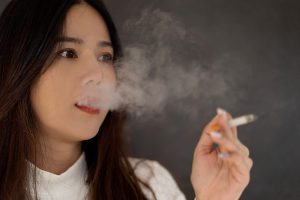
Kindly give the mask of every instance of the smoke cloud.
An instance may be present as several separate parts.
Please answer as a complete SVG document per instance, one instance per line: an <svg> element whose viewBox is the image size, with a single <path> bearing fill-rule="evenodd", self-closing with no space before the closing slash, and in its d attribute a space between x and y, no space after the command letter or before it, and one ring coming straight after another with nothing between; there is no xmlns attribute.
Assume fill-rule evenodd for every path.
<svg viewBox="0 0 300 200"><path fill-rule="evenodd" d="M228 66L232 63L229 57L224 57L215 61L208 67L204 65L203 57L201 54L201 45L194 42L193 37L187 30L182 23L169 13L156 9L149 8L143 11L139 18L127 20L124 26L124 32L126 32L126 44L124 50L124 57L116 63L118 83L115 93L110 90L106 90L106 94L110 94L109 103L104 106L114 109L126 108L129 113L137 115L142 115L163 112L166 108L171 106L180 112L190 115L197 115L197 107L199 107L199 98L202 103L206 101L207 105L211 99L224 96L229 90L233 80L231 75L228 72ZM236 67L240 63L235 63Z"/></svg>

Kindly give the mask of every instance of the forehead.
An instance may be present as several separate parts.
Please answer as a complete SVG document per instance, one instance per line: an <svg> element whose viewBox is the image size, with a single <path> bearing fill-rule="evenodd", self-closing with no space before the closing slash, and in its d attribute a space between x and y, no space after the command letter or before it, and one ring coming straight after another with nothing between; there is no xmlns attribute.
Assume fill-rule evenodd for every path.
<svg viewBox="0 0 300 200"><path fill-rule="evenodd" d="M95 39L98 41L99 39L103 40L110 41L109 33L105 22L101 15L92 7L86 3L82 3L72 6L67 14L64 27L64 35L68 36L77 37L84 39Z"/></svg>

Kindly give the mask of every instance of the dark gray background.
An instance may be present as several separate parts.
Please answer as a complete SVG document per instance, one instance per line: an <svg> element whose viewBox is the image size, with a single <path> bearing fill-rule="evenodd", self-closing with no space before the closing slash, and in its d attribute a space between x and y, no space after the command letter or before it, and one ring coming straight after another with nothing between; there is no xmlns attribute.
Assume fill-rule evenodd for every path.
<svg viewBox="0 0 300 200"><path fill-rule="evenodd" d="M150 6L170 13L183 23L192 33L195 40L203 49L199 55L193 55L203 58L209 71L210 64L224 55L230 55L244 64L241 68L233 67L229 64L225 64L226 70L224 76L236 76L233 81L231 90L225 95L216 99L211 98L207 102L199 100L199 115L191 119L183 116L179 113L169 110L159 116L161 120L144 121L134 118L130 119L128 137L131 147L133 156L158 160L172 172L188 199L193 199L193 191L190 182L190 174L193 151L203 127L214 115L216 107L220 106L226 108L235 116L247 113L256 113L261 117L256 123L239 128L239 137L250 149L254 164L251 175L251 182L243 194L242 199L249 200L255 199L260 200L270 199L275 200L300 200L300 171L300 153L299 149L300 131L299 114L300 86L299 49L300 39L300 1L278 0L186 0L154 0L150 1L142 0L128 0L124 1L106 0L107 5L116 23L125 46L129 32L123 31L123 24L127 19L139 16L144 9ZM0 7L3 8L7 1L1 0ZM182 48L191 49L187 45Z"/></svg>
<svg viewBox="0 0 300 200"><path fill-rule="evenodd" d="M193 199L193 192L190 182L190 171L193 151L198 139L200 131L213 115L216 107L221 106L227 109L235 116L247 113L256 113L261 117L256 123L239 128L240 139L250 148L254 164L251 182L243 194L242 199L250 200L254 199L261 200L269 199L276 200L300 200L300 153L299 148L300 131L299 114L300 86L300 57L300 1L278 0L160 0L128 0L124 1L106 0L107 5L120 31L121 37L125 43L129 33L123 31L123 23L129 18L138 18L144 9L150 7L157 8L170 13L183 23L187 29L192 31L195 39L203 48L204 54L209 63L223 55L231 55L245 65L240 68L227 66L229 73L224 73L224 76L238 75L244 71L249 74L244 81L235 77L235 85L229 93L218 99L211 99L206 103L201 101L201 112L195 120L191 120L171 111L164 113L166 120L140 123L136 119L131 123L132 133L130 139L134 155L158 160L168 168L175 176L188 199ZM231 69L239 72L230 73ZM182 47L190 49L186 46Z"/></svg>

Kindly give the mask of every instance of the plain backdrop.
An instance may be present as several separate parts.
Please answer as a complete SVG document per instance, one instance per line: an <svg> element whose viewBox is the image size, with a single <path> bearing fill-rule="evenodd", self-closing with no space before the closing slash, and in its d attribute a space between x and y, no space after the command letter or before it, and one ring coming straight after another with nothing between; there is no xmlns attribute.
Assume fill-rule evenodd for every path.
<svg viewBox="0 0 300 200"><path fill-rule="evenodd" d="M170 170L189 200L194 197L190 179L191 166L194 148L205 125L214 116L216 107L223 107L236 116L248 113L255 113L261 118L255 123L239 128L239 139L249 147L254 164L251 174L251 182L243 194L241 199L248 200L284 200L300 200L300 153L299 149L300 131L300 106L299 102L300 98L300 47L300 1L284 0L178 0L128 0L124 1L116 0L104 0L111 13L119 31L124 46L128 45L128 37L137 30L124 30L124 25L128 19L138 19L144 9L150 8L169 13L184 26L193 39L194 44L200 47L193 56L203 59L207 71L216 61L221 60L221 75L230 80L230 90L221 96L203 99L199 96L198 115L191 117L187 117L171 109L159 114L152 120L142 120L136 117L131 117L128 124L128 141L130 145L132 156L157 160ZM191 51L191 47L184 43L181 48ZM1 0L0 6L2 10L8 1ZM210 88L203 88L198 88L204 90L209 94ZM190 100L186 100L187 105Z"/></svg>

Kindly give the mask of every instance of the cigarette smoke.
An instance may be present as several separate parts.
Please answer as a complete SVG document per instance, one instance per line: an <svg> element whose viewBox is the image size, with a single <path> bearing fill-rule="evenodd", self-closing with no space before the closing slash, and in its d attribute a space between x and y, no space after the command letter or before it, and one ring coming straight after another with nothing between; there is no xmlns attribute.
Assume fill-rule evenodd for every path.
<svg viewBox="0 0 300 200"><path fill-rule="evenodd" d="M109 105L104 105L113 110L125 107L130 114L141 115L163 112L166 107L171 106L175 107L177 111L188 114L190 116L197 115L197 107L199 107L199 99L201 99L201 103L206 102L207 105L211 98L216 98L224 96L229 89L232 79L223 75L224 69L221 69L228 64L226 58L219 59L208 68L203 63L201 49L201 45L194 42L192 37L183 25L170 14L157 9L150 8L143 11L141 16L137 19L130 19L126 21L124 28L127 38L126 45L124 49L124 57L116 63L118 81L118 85L116 91L106 90L106 94L111 96Z"/></svg>

